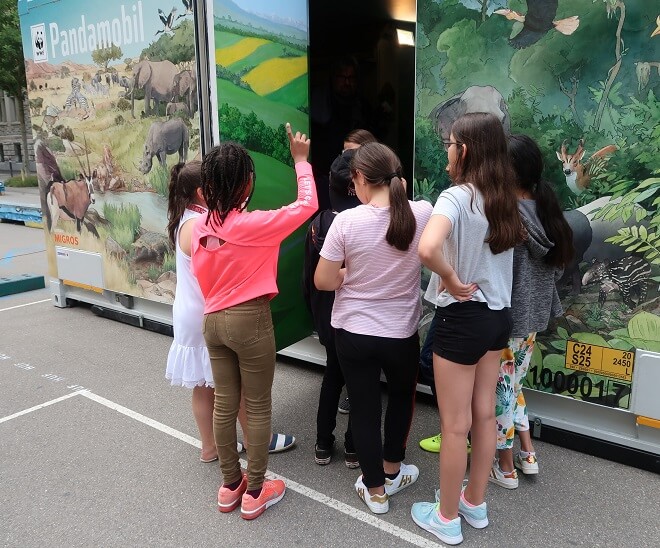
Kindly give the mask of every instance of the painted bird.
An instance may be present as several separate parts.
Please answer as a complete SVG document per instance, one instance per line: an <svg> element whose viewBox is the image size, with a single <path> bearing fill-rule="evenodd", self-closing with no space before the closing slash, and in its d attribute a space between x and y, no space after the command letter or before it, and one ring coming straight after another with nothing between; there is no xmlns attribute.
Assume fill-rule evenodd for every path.
<svg viewBox="0 0 660 548"><path fill-rule="evenodd" d="M660 35L660 16L658 16L656 20L656 25L657 25L656 29L652 32L651 37L653 37L659 35Z"/></svg>
<svg viewBox="0 0 660 548"><path fill-rule="evenodd" d="M182 0L185 9L184 13L178 16L177 21L179 19L193 14L193 4L194 0Z"/></svg>
<svg viewBox="0 0 660 548"><path fill-rule="evenodd" d="M175 15L177 11L176 7L173 7L169 15L166 16L164 12L160 9L158 9L158 15L164 26L164 29L158 31L154 34L157 35L163 33L173 34L172 26L176 20Z"/></svg>
<svg viewBox="0 0 660 548"><path fill-rule="evenodd" d="M493 12L504 16L509 20L513 20L523 24L523 29L515 36L509 39L510 45L517 49L522 49L530 46L540 40L549 30L554 29L565 35L570 35L579 27L579 16L574 16L556 21L554 21L558 6L558 0L527 0L527 14L523 15L509 9L500 9Z"/></svg>

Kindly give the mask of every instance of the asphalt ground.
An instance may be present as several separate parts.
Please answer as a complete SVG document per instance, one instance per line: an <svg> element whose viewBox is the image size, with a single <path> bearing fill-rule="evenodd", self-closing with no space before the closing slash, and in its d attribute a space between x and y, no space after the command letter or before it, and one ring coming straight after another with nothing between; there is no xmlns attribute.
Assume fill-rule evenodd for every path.
<svg viewBox="0 0 660 548"><path fill-rule="evenodd" d="M217 463L204 464L199 461L199 441L190 406L190 390L170 386L163 375L171 338L95 316L85 305L61 310L53 306L47 288L0 297L0 545L7 547L176 547L199 546L292 547L436 546L435 538L415 525L409 516L412 502L431 499L438 482L437 456L420 450L418 440L438 430L437 412L429 396L419 394L405 461L420 467L419 482L391 498L389 514L378 516L371 514L352 489L359 472L345 468L340 452L327 467L314 464L315 412L323 368L319 366L283 358L278 361L273 390L273 428L297 436L296 448L270 457L269 474L284 478L289 488L283 500L252 522L241 520L239 512L219 514L215 499L221 479ZM541 470L537 477L521 476L519 489L511 492L491 484L487 497L491 526L479 532L463 524L464 546L660 546L660 476L536 441ZM0 276L28 273L47 274L42 230L0 222ZM346 416L338 415L339 433L346 425Z"/></svg>

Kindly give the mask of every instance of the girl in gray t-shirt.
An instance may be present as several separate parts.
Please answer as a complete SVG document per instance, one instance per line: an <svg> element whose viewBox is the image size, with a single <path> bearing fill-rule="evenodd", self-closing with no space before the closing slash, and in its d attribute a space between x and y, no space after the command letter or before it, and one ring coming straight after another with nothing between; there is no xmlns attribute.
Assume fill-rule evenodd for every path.
<svg viewBox="0 0 660 548"><path fill-rule="evenodd" d="M495 423L493 413L501 350L506 348L512 325L509 311L511 295L513 248L522 238L524 232L515 197L509 189L514 176L508 156L507 141L501 122L492 114L472 113L461 117L453 125L450 140L446 142L449 175L455 185L441 194L419 244L419 253L423 263L435 273L429 290L436 303L437 327L433 347L434 370L443 439L440 451L440 492L439 503L414 503L411 513L415 522L448 544L458 544L462 539L460 514L472 527L481 528L488 526L485 493L495 451ZM466 486L462 486L467 464L465 440L470 429L472 433L472 453L469 479Z"/></svg>

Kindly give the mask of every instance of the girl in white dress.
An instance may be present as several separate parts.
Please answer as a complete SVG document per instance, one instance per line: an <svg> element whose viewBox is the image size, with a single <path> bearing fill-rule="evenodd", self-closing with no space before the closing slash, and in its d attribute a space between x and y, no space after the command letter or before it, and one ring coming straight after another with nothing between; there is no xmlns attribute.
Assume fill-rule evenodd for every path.
<svg viewBox="0 0 660 548"><path fill-rule="evenodd" d="M218 457L213 431L214 385L209 356L202 330L204 315L204 299L197 280L192 273L190 252L193 226L197 217L208 212L201 191L201 161L192 161L185 164L178 164L171 168L168 199L168 235L175 249L177 280L176 294L173 306L173 318L174 338L167 358L166 377L175 386L184 386L192 389L192 403L193 413L200 435L202 446L200 458L201 462L215 462ZM280 433L271 434L269 453L275 453L289 449L295 445L295 437ZM246 420L243 401L237 418L245 434ZM238 442L238 451L243 451L243 444Z"/></svg>
<svg viewBox="0 0 660 548"><path fill-rule="evenodd" d="M167 358L166 378L170 380L172 385L192 388L192 404L193 412L200 434L202 445L200 460L204 462L214 462L218 457L212 429L214 397L214 386L209 357L202 331L204 301L197 281L191 271L190 262L191 234L195 219L206 212L205 204L200 191L201 161L192 161L186 164L178 164L172 168L169 187L168 212L168 234L175 247L177 281L176 294L173 306L173 318L174 338Z"/></svg>

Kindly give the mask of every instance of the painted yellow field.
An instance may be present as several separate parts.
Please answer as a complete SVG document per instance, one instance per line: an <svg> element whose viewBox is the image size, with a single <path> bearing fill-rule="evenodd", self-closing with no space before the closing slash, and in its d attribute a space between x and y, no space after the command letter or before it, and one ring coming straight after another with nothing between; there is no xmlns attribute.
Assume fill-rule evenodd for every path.
<svg viewBox="0 0 660 548"><path fill-rule="evenodd" d="M307 56L272 59L261 64L247 74L243 78L252 88L259 95L266 95L279 89L300 76L307 72Z"/></svg>
<svg viewBox="0 0 660 548"><path fill-rule="evenodd" d="M216 61L220 64L226 67L240 60L253 53L256 49L265 44L269 43L269 41L264 39L248 37L243 39L229 47L216 49Z"/></svg>

